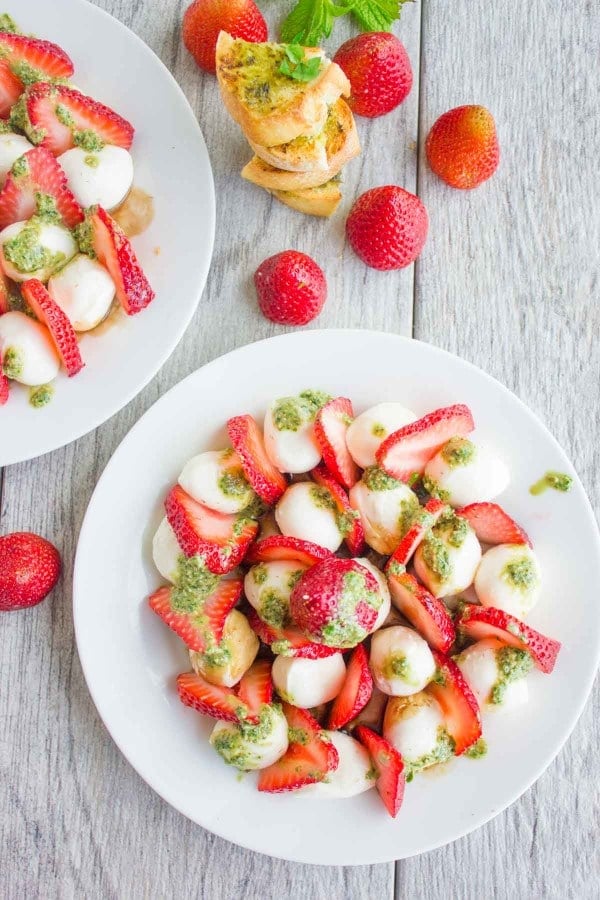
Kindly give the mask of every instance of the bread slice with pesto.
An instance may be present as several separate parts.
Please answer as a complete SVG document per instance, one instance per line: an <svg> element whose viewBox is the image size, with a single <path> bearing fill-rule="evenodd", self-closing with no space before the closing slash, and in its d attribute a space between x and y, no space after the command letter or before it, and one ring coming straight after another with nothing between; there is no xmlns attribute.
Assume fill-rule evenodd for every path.
<svg viewBox="0 0 600 900"><path fill-rule="evenodd" d="M330 107L341 95L350 96L350 83L340 67L329 60L320 48L304 48L294 44L252 43L237 39L222 31L219 36L216 51L216 71L224 103L233 119L238 123L249 140L261 146L270 147L287 143L302 135L314 135L323 130Z"/></svg>
<svg viewBox="0 0 600 900"><path fill-rule="evenodd" d="M270 191L279 201L291 208L308 215L323 217L330 217L336 210L342 198L342 194L339 179L332 179L323 185L298 191Z"/></svg>

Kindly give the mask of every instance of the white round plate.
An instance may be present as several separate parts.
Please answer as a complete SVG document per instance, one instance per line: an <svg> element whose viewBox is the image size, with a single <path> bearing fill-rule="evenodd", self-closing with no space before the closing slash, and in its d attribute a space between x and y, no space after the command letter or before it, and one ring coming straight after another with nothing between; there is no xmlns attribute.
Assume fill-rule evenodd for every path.
<svg viewBox="0 0 600 900"><path fill-rule="evenodd" d="M133 318L118 314L115 326L82 337L81 350L86 366L79 375L70 379L61 373L56 382L54 398L46 408L34 409L28 402L28 389L12 383L10 401L0 409L0 466L32 458L67 444L103 423L131 400L159 370L179 342L194 313L206 281L213 247L215 215L214 189L209 158L198 123L179 86L154 53L126 27L100 9L82 0L10 0L1 8L11 14L23 31L61 44L76 65L73 81L80 89L119 111L137 130L132 148L135 167L134 183L154 197L155 217L149 229L131 241L157 295L151 305Z"/></svg>
<svg viewBox="0 0 600 900"><path fill-rule="evenodd" d="M519 797L547 767L573 728L587 698L597 666L600 646L600 618L592 585L600 582L600 540L590 505L567 457L546 429L512 393L475 367L427 344L376 332L334 330L297 332L243 347L206 365L173 388L144 415L119 446L98 483L83 524L75 563L74 614L79 653L90 692L111 735L136 770L163 798L189 818L221 836L253 850L296 861L332 865L372 864L411 856L445 844L478 827ZM513 481L500 500L529 533L541 560L545 585L543 598L530 617L530 624L564 643L553 676L532 673L529 707L484 722L490 753L482 760L456 759L441 771L418 776L407 786L404 805L395 821L388 816L374 789L353 799L334 801L299 796L258 794L253 774L238 780L236 771L224 764L206 741L212 722L179 703L174 686L176 674L190 669L185 648L149 609L145 598L162 582L151 560L151 539L162 515L162 500L187 459L199 451L227 446L224 424L230 416L246 412L262 417L268 400L312 386L352 398L356 412L382 400L399 400L420 414L459 401L471 406L481 438L490 442L509 463ZM568 472L576 479L571 493L531 497L527 488L550 468Z"/></svg>

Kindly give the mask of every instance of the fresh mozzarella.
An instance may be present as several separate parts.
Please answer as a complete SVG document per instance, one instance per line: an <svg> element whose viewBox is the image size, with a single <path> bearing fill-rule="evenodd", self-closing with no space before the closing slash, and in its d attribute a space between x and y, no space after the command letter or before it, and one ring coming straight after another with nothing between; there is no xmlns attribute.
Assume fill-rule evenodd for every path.
<svg viewBox="0 0 600 900"><path fill-rule="evenodd" d="M62 269L50 278L48 284L48 291L57 304L67 315L75 331L81 332L93 329L105 318L109 311L115 296L115 285L107 270L97 261L83 254L78 254Z"/></svg>
<svg viewBox="0 0 600 900"><path fill-rule="evenodd" d="M276 521L283 535L313 542L334 552L338 550L344 538L339 528L336 510L327 491L311 482L299 482L288 487L275 510Z"/></svg>
<svg viewBox="0 0 600 900"><path fill-rule="evenodd" d="M427 535L417 549L414 558L414 565L417 576L435 597L445 597L459 593L471 585L481 559L481 547L473 530L464 519L454 516L438 523Z"/></svg>
<svg viewBox="0 0 600 900"><path fill-rule="evenodd" d="M509 470L504 462L486 446L475 443L466 438L454 437L427 463L425 468L424 483L427 490L455 507L465 506L477 502L491 501L506 489L510 480Z"/></svg>
<svg viewBox="0 0 600 900"><path fill-rule="evenodd" d="M445 722L438 702L425 691L407 698L393 697L388 702L384 718L383 735L400 753L406 763L415 763L435 753Z"/></svg>
<svg viewBox="0 0 600 900"><path fill-rule="evenodd" d="M222 721L216 722L209 741L226 762L244 771L263 769L274 763L285 754L288 747L288 726L286 718L277 706L263 707L260 723L254 727L246 725L242 727L236 723Z"/></svg>
<svg viewBox="0 0 600 900"><path fill-rule="evenodd" d="M503 709L508 710L524 705L528 700L528 685L525 677L532 663L526 651L508 647L496 638L487 638L469 646L455 659L476 698L482 711ZM529 662L527 666L522 666L523 659Z"/></svg>
<svg viewBox="0 0 600 900"><path fill-rule="evenodd" d="M371 643L369 664L376 686L384 693L394 696L408 696L420 692L433 678L436 668L435 660L426 641L413 629L400 625L381 629L374 634Z"/></svg>
<svg viewBox="0 0 600 900"><path fill-rule="evenodd" d="M297 562L291 561L271 561L253 566L248 572L245 578L244 587L245 594L249 602L256 610L263 621L276 628L281 628L287 625L290 617L289 608L289 600L292 589L306 567Z"/></svg>
<svg viewBox="0 0 600 900"><path fill-rule="evenodd" d="M369 754L359 742L343 732L324 730L323 734L329 738L338 752L339 762L338 767L327 775L323 781L308 785L300 790L305 794L315 794L325 798L340 799L355 796L373 787L375 783L372 774L373 770Z"/></svg>
<svg viewBox="0 0 600 900"><path fill-rule="evenodd" d="M406 484L390 479L384 473L371 471L366 473L364 478L352 487L349 494L351 506L359 512L365 533L366 542L376 551L385 555L393 553L408 527L412 514L419 507L418 499L412 490Z"/></svg>
<svg viewBox="0 0 600 900"><path fill-rule="evenodd" d="M107 144L101 150L90 152L78 147L71 148L57 158L65 173L70 188L81 206L85 208L97 204L110 211L120 205L128 194L133 182L133 160L127 149Z"/></svg>
<svg viewBox="0 0 600 900"><path fill-rule="evenodd" d="M258 652L260 644L246 617L238 610L234 609L227 616L225 620L222 639L218 647L209 648L205 653L190 651L190 658L193 670L213 684L231 687L237 683L252 664Z"/></svg>
<svg viewBox="0 0 600 900"><path fill-rule="evenodd" d="M21 156L29 150L33 149L33 145L22 135L10 132L0 134L0 184L3 183L14 162Z"/></svg>
<svg viewBox="0 0 600 900"><path fill-rule="evenodd" d="M11 311L0 316L0 357L3 361L5 374L25 385L34 386L45 384L57 377L60 367L60 361L47 328L42 324L19 311Z"/></svg>
<svg viewBox="0 0 600 900"><path fill-rule="evenodd" d="M192 457L185 465L178 479L181 487L197 501L218 512L232 514L240 512L251 503L255 495L244 476L240 458L232 449L217 451L208 451Z"/></svg>
<svg viewBox="0 0 600 900"><path fill-rule="evenodd" d="M346 439L348 450L355 461L360 467L365 468L375 464L377 450L386 437L408 424L414 422L417 418L413 412L400 404L395 402L383 402L365 411L354 420L349 427L346 434Z"/></svg>
<svg viewBox="0 0 600 900"><path fill-rule="evenodd" d="M305 473L317 466L321 459L321 453L314 432L315 409L313 405L305 403L300 396L279 399L270 404L266 414L264 424L264 436L266 451L272 463L282 472L293 474Z"/></svg>
<svg viewBox="0 0 600 900"><path fill-rule="evenodd" d="M390 613L391 605L391 597L387 581L381 570L374 565L371 561L365 558L354 558L356 562L371 573L377 582L379 587L379 591L382 599L382 603L378 613L376 621L372 629L372 633L380 629Z"/></svg>
<svg viewBox="0 0 600 900"><path fill-rule="evenodd" d="M76 255L78 250L77 245L70 231L62 225L43 221L32 220L15 222L0 231L0 261L5 274L14 281L22 282L34 277L45 282ZM24 240L27 240L27 254L21 253Z"/></svg>
<svg viewBox="0 0 600 900"><path fill-rule="evenodd" d="M159 526L153 538L152 545L152 552L154 564L162 576L167 580L173 583L176 582L178 562L182 552L174 532L166 517L164 517Z"/></svg>
<svg viewBox="0 0 600 900"><path fill-rule="evenodd" d="M485 553L476 572L474 586L479 600L483 606L498 608L521 619L525 618L538 601L541 589L541 572L538 560L533 551L526 545L517 545L503 544L492 548Z"/></svg>
<svg viewBox="0 0 600 900"><path fill-rule="evenodd" d="M338 694L344 682L346 671L342 653L336 653L326 657L317 659L277 656L273 664L272 671L273 682L277 691L284 700L292 705L304 708L311 708L334 699Z"/></svg>

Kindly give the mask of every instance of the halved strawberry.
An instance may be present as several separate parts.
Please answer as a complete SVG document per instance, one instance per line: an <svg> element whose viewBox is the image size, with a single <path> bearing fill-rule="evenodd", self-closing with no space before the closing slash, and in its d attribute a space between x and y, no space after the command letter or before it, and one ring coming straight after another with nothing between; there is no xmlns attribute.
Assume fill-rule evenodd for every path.
<svg viewBox="0 0 600 900"><path fill-rule="evenodd" d="M525 649L530 653L537 668L547 675L553 671L561 646L560 642L545 636L514 616L495 608L469 604L463 610L457 622L457 629L476 641L489 637L499 638L502 642L518 649Z"/></svg>
<svg viewBox="0 0 600 900"><path fill-rule="evenodd" d="M345 679L341 689L333 704L329 715L328 728L332 730L338 730L354 719L370 700L373 689L373 682L367 654L363 644L359 644L352 653L347 666Z"/></svg>
<svg viewBox="0 0 600 900"><path fill-rule="evenodd" d="M249 718L251 721L257 717L248 716L248 709L233 689L211 684L194 672L181 674L177 678L177 689L181 702L197 711L213 718L236 722L243 718Z"/></svg>
<svg viewBox="0 0 600 900"><path fill-rule="evenodd" d="M324 465L320 464L310 473L315 482L328 490L334 500L338 515L338 525L350 552L354 556L359 556L364 549L365 541L364 529L358 512L351 507L347 493L329 472Z"/></svg>
<svg viewBox="0 0 600 900"><path fill-rule="evenodd" d="M287 487L287 483L284 477L269 460L260 429L253 417L249 415L242 415L231 418L227 423L227 429L230 441L240 458L246 478L255 492L266 504L273 505L281 497Z"/></svg>
<svg viewBox="0 0 600 900"><path fill-rule="evenodd" d="M426 640L430 646L443 653L448 653L456 637L454 624L443 602L435 597L409 573L395 573L393 568L386 570L391 597L395 606Z"/></svg>
<svg viewBox="0 0 600 900"><path fill-rule="evenodd" d="M254 609L250 608L246 614L251 627L262 642L271 648L273 652L279 655L310 659L317 659L330 656L339 651L335 648L311 642L296 626L289 626L283 629L277 629L263 621Z"/></svg>
<svg viewBox="0 0 600 900"><path fill-rule="evenodd" d="M263 705L272 703L273 687L271 675L271 663L267 660L258 660L250 667L242 677L237 688L238 697L248 708L253 715L258 715Z"/></svg>
<svg viewBox="0 0 600 900"><path fill-rule="evenodd" d="M168 520L176 535L180 546L186 556L199 555L203 557L206 566L213 574L224 574L232 570L242 561L249 546L258 531L258 522L234 515L228 515L214 511L193 499L180 485L175 485L168 494L164 504Z"/></svg>
<svg viewBox="0 0 600 900"><path fill-rule="evenodd" d="M258 790L262 792L279 792L295 790L305 785L322 781L330 771L334 771L339 763L338 753L331 741L323 732L318 723L306 710L283 703L282 708L288 722L289 732L289 746L283 757L259 773Z"/></svg>
<svg viewBox="0 0 600 900"><path fill-rule="evenodd" d="M435 650L432 650L437 667L436 678L425 688L438 702L442 710L447 730L455 745L455 755L460 756L481 737L482 731L480 713L477 701L460 670L454 661Z"/></svg>
<svg viewBox="0 0 600 900"><path fill-rule="evenodd" d="M0 56L19 80L23 84L57 78L68 78L74 73L74 67L70 58L61 47L49 41L14 33L0 32Z"/></svg>
<svg viewBox="0 0 600 900"><path fill-rule="evenodd" d="M329 550L307 541L282 535L272 535L257 542L251 547L245 560L249 564L282 560L298 562L304 565L310 566L333 555Z"/></svg>
<svg viewBox="0 0 600 900"><path fill-rule="evenodd" d="M92 139L98 139L103 144L114 145L130 149L134 135L133 126L113 110L68 86L40 82L29 88L22 102L26 113L25 129L32 142L45 147L56 156L75 146L84 146Z"/></svg>
<svg viewBox="0 0 600 900"><path fill-rule="evenodd" d="M68 318L61 308L57 305L41 282L36 279L29 279L22 284L21 289L23 297L38 319L47 326L54 344L69 378L75 375L85 366L80 353L76 334Z"/></svg>
<svg viewBox="0 0 600 900"><path fill-rule="evenodd" d="M204 628L193 614L179 613L173 610L171 604L172 587L162 586L150 596L148 601L151 608L175 634L183 640L187 647L194 651L203 652L207 649L207 642Z"/></svg>
<svg viewBox="0 0 600 900"><path fill-rule="evenodd" d="M369 753L377 773L376 787L385 806L392 817L396 817L401 807L404 795L405 781L404 764L400 753L384 738L366 726L358 725L354 732L359 741L363 744Z"/></svg>
<svg viewBox="0 0 600 900"><path fill-rule="evenodd" d="M243 579L230 578L220 580L215 590L202 601L202 613L206 620L206 625L214 637L217 643L221 642L226 619L241 597L243 590Z"/></svg>
<svg viewBox="0 0 600 900"><path fill-rule="evenodd" d="M498 504L490 502L472 503L456 512L468 521L480 541L489 544L527 544L532 547L532 543L526 533Z"/></svg>
<svg viewBox="0 0 600 900"><path fill-rule="evenodd" d="M127 315L134 315L149 305L155 296L130 242L118 224L101 206L89 208L88 220L91 230L93 248L99 261L107 268L115 284L117 297Z"/></svg>
<svg viewBox="0 0 600 900"><path fill-rule="evenodd" d="M411 525L387 563L386 570L395 564L405 567L428 531L433 527L444 511L450 508L437 498L431 498L413 517Z"/></svg>
<svg viewBox="0 0 600 900"><path fill-rule="evenodd" d="M68 186L66 176L60 165L48 150L36 147L28 151L14 163L0 192L0 230L17 221L26 220L36 213L38 195L47 195L51 197L65 225L71 229L84 220L83 211Z"/></svg>
<svg viewBox="0 0 600 900"><path fill-rule="evenodd" d="M12 73L8 62L4 60L0 60L0 118L7 119L11 109L23 92L23 83Z"/></svg>
<svg viewBox="0 0 600 900"><path fill-rule="evenodd" d="M423 473L427 463L447 441L456 436L467 436L474 428L474 421L470 410L464 403L445 408L441 408L402 428L388 436L377 450L376 458L379 465L390 475L400 480L408 480L415 473Z"/></svg>
<svg viewBox="0 0 600 900"><path fill-rule="evenodd" d="M341 485L348 489L352 487L358 480L360 476L359 468L350 455L346 442L346 432L354 417L352 404L349 399L341 397L332 400L325 404L317 413L314 425L314 432L322 454L323 462L328 470Z"/></svg>

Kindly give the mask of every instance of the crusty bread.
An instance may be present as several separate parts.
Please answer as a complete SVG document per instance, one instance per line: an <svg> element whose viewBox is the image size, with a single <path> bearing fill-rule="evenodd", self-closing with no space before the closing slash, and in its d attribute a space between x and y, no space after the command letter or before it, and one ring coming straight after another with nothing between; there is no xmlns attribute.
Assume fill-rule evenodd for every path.
<svg viewBox="0 0 600 900"><path fill-rule="evenodd" d="M354 118L348 104L340 97L335 103L330 106L325 126L319 134L313 137L301 136L291 142L273 147L262 147L250 140L251 147L259 158L278 169L293 172L326 172L335 167L338 154L343 153L347 155L349 149L355 148L354 156L359 152L360 146Z"/></svg>
<svg viewBox="0 0 600 900"><path fill-rule="evenodd" d="M318 75L309 82L295 80L280 72L279 68L285 55L285 45L271 43L255 44L232 38L227 32L221 32L217 43L216 54L216 70L223 100L228 111L250 140L262 146L269 147L289 142L302 135L313 135L321 132L326 120L329 106L342 95L350 96L350 83L340 67L328 60L319 48L305 48L305 59L321 56L322 64Z"/></svg>
<svg viewBox="0 0 600 900"><path fill-rule="evenodd" d="M333 179L323 185L298 191L271 191L270 193L287 206L308 215L324 217L330 217L336 210L342 198L339 180Z"/></svg>

